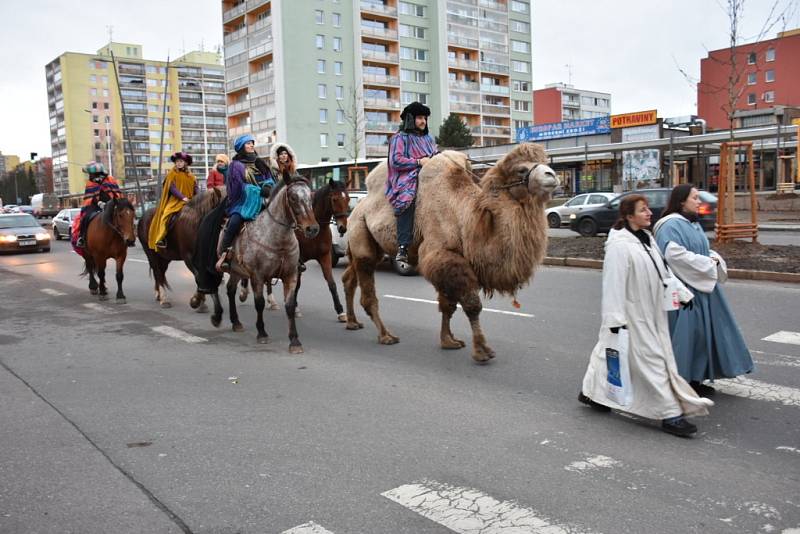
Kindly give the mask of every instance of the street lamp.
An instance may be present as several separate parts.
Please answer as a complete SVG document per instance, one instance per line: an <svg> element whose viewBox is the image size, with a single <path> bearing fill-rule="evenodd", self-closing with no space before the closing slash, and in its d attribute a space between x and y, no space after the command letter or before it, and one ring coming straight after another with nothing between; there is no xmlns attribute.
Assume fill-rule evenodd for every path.
<svg viewBox="0 0 800 534"><path fill-rule="evenodd" d="M204 162L205 172L204 179L207 179L209 172L209 167L208 163L209 159L208 150L208 141L207 130L206 111L204 89L202 81L196 78L184 75L183 78L189 81L187 81L186 85L190 85L199 86L201 94L201 103L202 113L203 129L204 151Z"/></svg>

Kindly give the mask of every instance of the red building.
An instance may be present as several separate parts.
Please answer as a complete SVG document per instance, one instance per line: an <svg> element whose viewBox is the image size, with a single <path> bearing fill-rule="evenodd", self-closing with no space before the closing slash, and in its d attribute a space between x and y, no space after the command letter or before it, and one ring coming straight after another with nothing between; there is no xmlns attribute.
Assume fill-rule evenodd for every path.
<svg viewBox="0 0 800 534"><path fill-rule="evenodd" d="M570 85L561 83L547 84L545 88L533 91L533 125L538 125L572 120L593 118L610 115L611 107L611 95L607 93L577 89Z"/></svg>
<svg viewBox="0 0 800 534"><path fill-rule="evenodd" d="M756 43L740 45L734 49L734 59L739 79L736 90L740 95L735 104L735 111L766 110L779 106L800 106L800 29L779 33L777 38ZM701 77L698 87L698 116L706 120L708 129L725 129L729 128L728 111L728 81L731 76L731 50L727 48L710 52L708 57L701 60Z"/></svg>

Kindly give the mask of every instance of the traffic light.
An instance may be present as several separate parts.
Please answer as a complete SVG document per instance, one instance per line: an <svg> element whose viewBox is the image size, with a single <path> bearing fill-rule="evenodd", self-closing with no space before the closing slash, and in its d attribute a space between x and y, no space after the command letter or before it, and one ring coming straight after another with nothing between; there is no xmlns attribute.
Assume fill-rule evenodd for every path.
<svg viewBox="0 0 800 534"><path fill-rule="evenodd" d="M30 160L33 162L38 154L39 153L34 152L30 152Z"/></svg>

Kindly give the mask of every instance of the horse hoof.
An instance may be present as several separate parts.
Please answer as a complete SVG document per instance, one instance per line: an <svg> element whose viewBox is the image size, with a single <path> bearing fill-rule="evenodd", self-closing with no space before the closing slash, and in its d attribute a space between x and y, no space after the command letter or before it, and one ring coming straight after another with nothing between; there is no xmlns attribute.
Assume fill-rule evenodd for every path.
<svg viewBox="0 0 800 534"><path fill-rule="evenodd" d="M171 302L167 301L164 301L160 303L160 307L163 309L167 309L172 307L172 306Z"/></svg>
<svg viewBox="0 0 800 534"><path fill-rule="evenodd" d="M232 330L235 332L240 332L244 331L244 328L242 324L238 323L232 325Z"/></svg>
<svg viewBox="0 0 800 534"><path fill-rule="evenodd" d="M210 320L213 327L219 327L222 321L222 317L211 316Z"/></svg>
<svg viewBox="0 0 800 534"><path fill-rule="evenodd" d="M399 343L399 339L398 337L391 334L387 334L379 337L379 343L385 345L391 345Z"/></svg>
<svg viewBox="0 0 800 534"><path fill-rule="evenodd" d="M267 336L260 336L257 338L257 342L260 344L267 344L269 341L269 337Z"/></svg>
<svg viewBox="0 0 800 534"><path fill-rule="evenodd" d="M302 345L298 345L294 346L290 345L289 348L289 353L292 354L300 354L304 353L304 351Z"/></svg>
<svg viewBox="0 0 800 534"><path fill-rule="evenodd" d="M345 313L342 313L337 316L338 323L339 322L343 323L347 322L347 317Z"/></svg>
<svg viewBox="0 0 800 534"><path fill-rule="evenodd" d="M296 311L295 312L295 318L302 318L303 316L303 314L298 310Z"/></svg>
<svg viewBox="0 0 800 534"><path fill-rule="evenodd" d="M209 311L209 309L206 303L202 303L196 310L196 313L208 313Z"/></svg>
<svg viewBox="0 0 800 534"><path fill-rule="evenodd" d="M96 289L90 289L90 294L93 295L98 295L98 290Z"/></svg>
<svg viewBox="0 0 800 534"><path fill-rule="evenodd" d="M126 304L126 298L122 297L124 298L116 298L115 302L117 303L115 304Z"/></svg>
<svg viewBox="0 0 800 534"><path fill-rule="evenodd" d="M359 322L355 321L349 322L351 321L348 321L346 327L347 330L358 330L363 328L363 324Z"/></svg>
<svg viewBox="0 0 800 534"><path fill-rule="evenodd" d="M193 309L197 309L201 304L201 299L195 295L190 300L190 307Z"/></svg>
<svg viewBox="0 0 800 534"><path fill-rule="evenodd" d="M98 298L99 298L100 301L107 301L109 298L107 294L100 294Z"/></svg>
<svg viewBox="0 0 800 534"><path fill-rule="evenodd" d="M241 303L243 303L247 300L248 294L248 292L246 291L241 291L238 298Z"/></svg>

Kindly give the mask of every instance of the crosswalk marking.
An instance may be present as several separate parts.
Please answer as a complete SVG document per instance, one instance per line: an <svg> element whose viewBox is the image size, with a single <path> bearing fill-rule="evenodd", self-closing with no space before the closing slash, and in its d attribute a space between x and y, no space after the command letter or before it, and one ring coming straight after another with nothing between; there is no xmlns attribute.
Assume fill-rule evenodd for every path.
<svg viewBox="0 0 800 534"><path fill-rule="evenodd" d="M107 307L101 304L93 302L88 303L83 303L82 306L91 310L108 314L115 313L114 311Z"/></svg>
<svg viewBox="0 0 800 534"><path fill-rule="evenodd" d="M333 534L332 532L327 530L315 522L312 521L284 531L280 534Z"/></svg>
<svg viewBox="0 0 800 534"><path fill-rule="evenodd" d="M514 316L530 318L534 318L534 315L520 312L516 312L487 308L483 307L482 310L484 312L495 313ZM386 298L416 302L434 304L438 305L438 301L426 299L414 298L387 294L382 296ZM461 308L460 303L457 308Z"/></svg>
<svg viewBox="0 0 800 534"><path fill-rule="evenodd" d="M43 288L39 291L48 295L55 296L64 296L68 294L54 289L48 288Z"/></svg>
<svg viewBox="0 0 800 534"><path fill-rule="evenodd" d="M789 344L800 345L800 332L783 331L779 331L761 339L763 340L772 342Z"/></svg>
<svg viewBox="0 0 800 534"><path fill-rule="evenodd" d="M475 489L448 485L434 481L427 480L422 483L403 485L383 493L383 496L435 522L461 534L500 534L504 533L553 534L566 534L577 531L572 527L556 524L533 509L523 507L512 501L500 501Z"/></svg>
<svg viewBox="0 0 800 534"><path fill-rule="evenodd" d="M183 331L166 325L154 327L150 328L155 332L189 343L198 343L207 342L206 338L195 336Z"/></svg>
<svg viewBox="0 0 800 534"><path fill-rule="evenodd" d="M800 389L777 385L769 383L742 377L732 379L715 380L714 385L721 393L757 400L761 400L781 403L788 406L800 406Z"/></svg>

